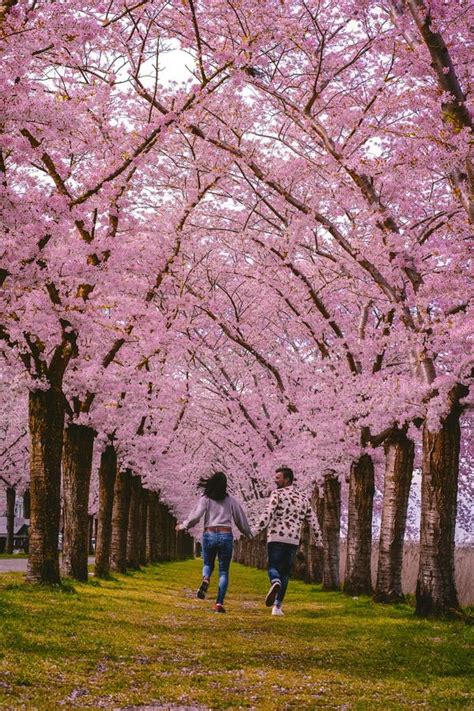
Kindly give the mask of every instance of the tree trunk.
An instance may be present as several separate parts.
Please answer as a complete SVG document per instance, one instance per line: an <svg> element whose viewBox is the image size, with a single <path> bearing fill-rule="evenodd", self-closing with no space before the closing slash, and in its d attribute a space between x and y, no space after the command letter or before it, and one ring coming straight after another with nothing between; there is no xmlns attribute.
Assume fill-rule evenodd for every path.
<svg viewBox="0 0 474 711"><path fill-rule="evenodd" d="M460 426L459 422L461 411L458 400L467 393L465 388L457 386L450 394L452 404L451 411L443 421L439 431L431 431L425 423L423 430L423 453L420 540L420 558L416 594L416 615L423 617L434 617L451 616L459 607L454 574L454 553L460 442Z"/></svg>
<svg viewBox="0 0 474 711"><path fill-rule="evenodd" d="M117 475L115 483L114 498L112 518L111 566L111 570L124 573L127 567L127 533L132 481L132 476L130 470L125 470Z"/></svg>
<svg viewBox="0 0 474 711"><path fill-rule="evenodd" d="M298 551L296 557L292 574L295 579L302 579L307 583L311 583L318 584L322 582L322 547L316 546L313 534L309 524L305 521L302 527L300 541Z"/></svg>
<svg viewBox="0 0 474 711"><path fill-rule="evenodd" d="M175 529L175 524L174 519L171 513L166 506L166 516L167 538L168 543L167 560L171 561L178 559L177 548L177 533Z"/></svg>
<svg viewBox="0 0 474 711"><path fill-rule="evenodd" d="M324 479L323 496L322 534L323 542L323 590L339 590L340 586L339 571L340 543L341 494L341 485L339 479L331 474L327 474Z"/></svg>
<svg viewBox="0 0 474 711"><path fill-rule="evenodd" d="M112 538L112 516L114 496L114 489L116 477L117 461L116 451L113 445L108 445L102 453L99 471L99 504L95 559L95 576L98 578L107 578L110 573L111 540Z"/></svg>
<svg viewBox="0 0 474 711"><path fill-rule="evenodd" d="M158 561L164 561L169 560L169 532L167 522L167 510L165 506L162 502L159 502L158 507Z"/></svg>
<svg viewBox="0 0 474 711"><path fill-rule="evenodd" d="M374 599L379 602L399 602L404 600L401 582L404 540L406 524L409 493L413 473L414 453L414 443L408 438L403 430L396 430L384 444L385 458L385 469L383 502L379 548L377 579Z"/></svg>
<svg viewBox="0 0 474 711"><path fill-rule="evenodd" d="M30 492L27 488L23 495L23 515L25 519L29 519L30 517Z"/></svg>
<svg viewBox="0 0 474 711"><path fill-rule="evenodd" d="M233 552L233 556L232 560L237 563L243 563L243 552L244 548L243 543L243 538L234 541ZM198 543L199 542L195 541L194 546L194 556L197 557L199 556L198 547Z"/></svg>
<svg viewBox="0 0 474 711"><path fill-rule="evenodd" d="M266 531L264 530L258 534L251 540L242 537L234 544L234 560L244 565L251 566L261 569L265 568L267 564L267 548Z"/></svg>
<svg viewBox="0 0 474 711"><path fill-rule="evenodd" d="M176 559L181 560L185 558L185 531L178 531L176 534Z"/></svg>
<svg viewBox="0 0 474 711"><path fill-rule="evenodd" d="M158 549L158 512L159 498L157 492L148 491L148 498L147 529L146 552L146 558L148 563L155 563L159 560Z"/></svg>
<svg viewBox="0 0 474 711"><path fill-rule="evenodd" d="M164 526L164 508L163 504L159 500L159 494L157 494L158 498L157 507L157 518L156 516L157 524L157 562L160 562L164 560L164 549L165 551L164 542L164 534L163 530Z"/></svg>
<svg viewBox="0 0 474 711"><path fill-rule="evenodd" d="M186 532L187 548L186 547L187 553L187 558L194 558L194 539L192 535Z"/></svg>
<svg viewBox="0 0 474 711"><path fill-rule="evenodd" d="M315 536L310 528L310 539L309 558L308 565L311 572L311 578L307 581L319 584L323 582L323 570L324 552L322 542L317 545ZM313 487L311 497L311 504L322 532L323 527L323 521L321 515L321 511L319 507L319 492L317 484L313 484Z"/></svg>
<svg viewBox="0 0 474 711"><path fill-rule="evenodd" d="M89 525L88 508L94 437L96 433L91 427L81 425L71 424L65 429L64 437L63 476L63 498L64 534L62 564L63 574L81 581L88 581Z"/></svg>
<svg viewBox="0 0 474 711"><path fill-rule="evenodd" d="M347 554L344 587L344 592L351 595L372 594L371 576L372 515L374 490L374 470L372 458L367 454L363 454L358 460L351 465L349 489L348 521Z"/></svg>
<svg viewBox="0 0 474 711"><path fill-rule="evenodd" d="M29 552L27 576L27 582L60 584L58 541L59 535L60 503L61 460L63 441L64 412L63 395L57 389L30 391L29 398L30 466L30 511Z"/></svg>
<svg viewBox="0 0 474 711"><path fill-rule="evenodd" d="M8 554L12 554L14 547L14 532L15 512L16 492L14 487L8 487L6 489L7 511L7 533L5 551Z"/></svg>
<svg viewBox="0 0 474 711"><path fill-rule="evenodd" d="M147 530L148 508L148 496L149 492L141 484L141 497L140 524L139 547L139 561L140 565L147 565Z"/></svg>
<svg viewBox="0 0 474 711"><path fill-rule="evenodd" d="M132 476L131 493L129 512L127 542L127 567L134 569L140 569L140 550L141 510L142 488L139 476Z"/></svg>

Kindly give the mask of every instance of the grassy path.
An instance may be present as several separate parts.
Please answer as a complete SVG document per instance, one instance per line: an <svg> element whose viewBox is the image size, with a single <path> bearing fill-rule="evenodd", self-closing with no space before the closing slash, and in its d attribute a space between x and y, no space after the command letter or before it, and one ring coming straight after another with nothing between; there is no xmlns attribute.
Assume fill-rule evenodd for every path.
<svg viewBox="0 0 474 711"><path fill-rule="evenodd" d="M262 601L268 585L265 573L233 564L226 616L211 612L211 601L198 601L193 593L200 574L200 560L164 564L106 582L93 582L59 590L26 587L20 573L3 574L0 578L0 708L12 709L128 708L141 705L159 708L189 707L207 709L257 708L265 711L285 709L474 709L472 662L474 646L474 629L459 623L438 623L415 620L409 606L383 607L365 598L354 600L337 593L322 593L315 587L291 580L284 618L272 618Z"/></svg>

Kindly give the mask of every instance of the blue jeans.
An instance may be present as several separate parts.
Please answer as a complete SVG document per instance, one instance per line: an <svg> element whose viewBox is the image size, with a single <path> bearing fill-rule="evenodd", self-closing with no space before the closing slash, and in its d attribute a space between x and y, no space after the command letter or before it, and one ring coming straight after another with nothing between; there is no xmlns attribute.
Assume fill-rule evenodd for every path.
<svg viewBox="0 0 474 711"><path fill-rule="evenodd" d="M233 534L230 532L215 532L205 531L203 535L202 544L203 568L203 577L210 578L214 569L215 559L217 555L219 567L219 576L218 593L216 603L223 604L228 585L229 569L232 557L233 549Z"/></svg>
<svg viewBox="0 0 474 711"><path fill-rule="evenodd" d="M276 542L271 542L267 544L268 558L268 574L271 583L276 579L280 580L281 584L281 588L276 597L275 602L276 606L281 606L283 600L286 592L290 576L291 569L295 558L298 546L292 544Z"/></svg>

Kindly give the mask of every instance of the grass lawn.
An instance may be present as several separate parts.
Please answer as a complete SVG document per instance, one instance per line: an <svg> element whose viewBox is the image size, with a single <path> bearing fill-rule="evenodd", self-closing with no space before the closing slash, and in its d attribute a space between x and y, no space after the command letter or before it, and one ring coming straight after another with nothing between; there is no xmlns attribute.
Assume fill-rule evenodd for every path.
<svg viewBox="0 0 474 711"><path fill-rule="evenodd" d="M209 601L196 600L194 591L200 576L200 560L156 565L137 573L116 576L112 581L69 585L59 590L24 585L22 574L10 573L0 575L0 707L9 709L120 708L137 706L280 710L287 709L473 709L472 668L474 630L460 622L431 622L416 620L409 606L375 606L369 598L351 599L337 593L322 593L317 587L291 580L284 618L272 618L262 602L268 585L264 572L232 564L226 616L214 614Z"/></svg>
<svg viewBox="0 0 474 711"><path fill-rule="evenodd" d="M26 553L15 553L11 554L3 553L1 554L0 555L0 559L19 559L28 558L28 554Z"/></svg>

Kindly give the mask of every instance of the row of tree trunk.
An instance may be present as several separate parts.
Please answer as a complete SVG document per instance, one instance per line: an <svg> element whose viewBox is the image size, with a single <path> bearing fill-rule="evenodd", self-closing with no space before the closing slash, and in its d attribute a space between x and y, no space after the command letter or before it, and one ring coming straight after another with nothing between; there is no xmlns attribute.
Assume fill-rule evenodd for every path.
<svg viewBox="0 0 474 711"><path fill-rule="evenodd" d="M187 532L175 532L176 519L159 499L159 493L144 489L139 477L133 475L130 470L117 472L116 451L109 445L102 454L99 475L99 510L97 530L95 576L101 578L108 577L111 571L124 572L128 569L138 569L144 565L159 562L194 557L194 540Z"/></svg>
<svg viewBox="0 0 474 711"><path fill-rule="evenodd" d="M460 401L467 389L457 385L450 394L451 407L437 431L432 431L425 422L423 429L423 450L420 555L416 611L419 616L442 616L452 613L458 606L454 575L454 541L460 441ZM31 479L30 552L27 579L33 582L56 583L60 581L58 546L60 509L61 462L63 455L64 397L59 387L51 386L49 390L32 391L29 396L29 425L31 441ZM104 454L100 469L100 504L98 528L98 575L108 575L108 565L113 570L124 570L128 564L134 566L149 555L155 556L156 546L167 550L156 554L164 559L191 545L171 533L172 525L159 505L142 492L130 472L115 473L114 454L108 449ZM377 600L391 601L401 599L401 565L409 489L413 468L413 444L402 429L396 429L385 443L386 463L379 565L375 595ZM64 566L67 573L82 580L87 578L87 510L94 431L89 427L70 424L64 436ZM372 458L366 453L351 465L349 483L347 560L344 587L349 594L371 593L370 554L372 543L372 507L374 488L374 472ZM323 584L328 590L339 587L338 575L340 500L336 484L328 476L319 506L323 532ZM154 527L159 520L159 534L166 543L155 543ZM316 553L312 565L316 565Z"/></svg>
<svg viewBox="0 0 474 711"><path fill-rule="evenodd" d="M383 500L376 585L373 590L371 570L372 532L372 514L374 491L374 467L372 457L367 452L351 465L349 479L347 553L343 589L348 595L373 594L375 601L388 603L404 601L401 576L409 494L414 465L414 444L403 429L395 429L384 443L385 467ZM416 597L416 613L420 616L442 616L454 613L459 608L454 575L454 542L460 434L459 421L460 410L453 409L439 432L431 432L426 425L423 432L423 452L420 551L420 558ZM328 473L321 488L316 487L313 496L313 503L322 531L323 550L317 548L308 528L304 526L295 566L294 575L310 582L322 583L323 590L336 590L340 588L339 576L341 496L340 482ZM245 564L263 568L266 563L265 537L261 535L252 541L240 540L236 547L235 559Z"/></svg>
<svg viewBox="0 0 474 711"><path fill-rule="evenodd" d="M87 581L90 532L90 520L88 508L95 431L89 426L70 424L64 429L64 406L60 395L52 389L48 391L38 391L30 393L29 418L31 442L31 482L30 549L27 578L31 582L56 584L60 582L60 566L58 545L60 518L61 461L63 476L63 530L62 573L77 580ZM175 532L176 520L160 501L158 493L144 489L140 479L128 470L118 472L116 452L110 444L102 453L99 472L99 509L97 519L97 531L95 576L108 577L111 571L124 572L129 568L136 569L148 563L193 556L193 540L188 534Z"/></svg>

